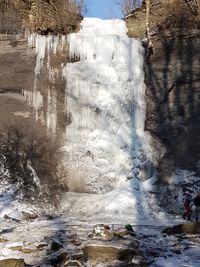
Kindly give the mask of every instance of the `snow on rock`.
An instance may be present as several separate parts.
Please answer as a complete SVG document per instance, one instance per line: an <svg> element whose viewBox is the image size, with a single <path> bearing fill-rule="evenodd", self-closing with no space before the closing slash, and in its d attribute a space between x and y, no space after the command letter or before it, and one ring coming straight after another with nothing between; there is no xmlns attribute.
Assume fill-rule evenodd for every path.
<svg viewBox="0 0 200 267"><path fill-rule="evenodd" d="M188 170L180 169L176 169L176 170L172 175L169 184L163 185L158 186L157 189L160 196L158 203L158 205L159 205L165 208L165 211L181 215L183 214L183 204L186 190L190 193L192 200L195 196L198 191L200 191L200 179L195 173ZM193 216L195 214L192 214L192 218Z"/></svg>
<svg viewBox="0 0 200 267"><path fill-rule="evenodd" d="M145 90L143 66L143 48L141 42L137 40L128 38L126 34L127 30L124 20L103 20L91 18L85 18L81 24L81 30L77 33L70 34L68 38L71 58L76 58L81 60L75 63L67 64L63 70L63 74L67 81L66 92L66 104L68 115L71 119L71 123L66 129L66 144L64 148L65 154L64 164L67 171L67 178L85 184L86 191L95 192L107 192L126 182L128 178L142 178L141 168L147 161L153 162L152 152L144 133L144 129L146 110Z"/></svg>

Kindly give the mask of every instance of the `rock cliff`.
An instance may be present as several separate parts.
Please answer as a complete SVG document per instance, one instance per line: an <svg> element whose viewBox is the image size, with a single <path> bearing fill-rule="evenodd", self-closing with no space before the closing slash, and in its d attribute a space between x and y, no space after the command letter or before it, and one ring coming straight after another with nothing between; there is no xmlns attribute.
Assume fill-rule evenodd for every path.
<svg viewBox="0 0 200 267"><path fill-rule="evenodd" d="M2 0L0 4L0 30L4 29L7 31L16 28L31 31L29 32L34 32L38 31L43 34L46 34L50 32L54 34L58 34L59 33L64 34L78 30L81 19L82 21L82 16L80 15L82 8L82 1L76 1L54 0Z"/></svg>
<svg viewBox="0 0 200 267"><path fill-rule="evenodd" d="M51 44L58 42L57 48L57 52L51 51L50 62L46 56L44 60L38 59L35 47L28 46L29 30L24 23L24 18L19 10L13 6L8 5L5 9L0 9L0 75L1 79L0 90L0 136L3 132L12 133L14 128L20 140L20 147L17 153L20 158L22 154L27 154L27 148L30 147L40 139L42 141L41 145L47 144L46 148L51 146L50 142L54 143L53 135L56 133L58 137L58 142L62 142L63 133L68 122L65 104L65 89L66 83L62 76L62 64L66 64L69 60L68 55L68 48L66 44L61 48L61 37L58 35L51 35ZM39 158L32 159L33 167L40 172L41 176L49 179L51 174L43 173L51 166L54 173L51 177L55 177L56 163L54 155L56 151L50 156L46 149L42 149L40 154L43 158L42 162ZM16 175L16 168L20 167L17 172L21 176L26 177L26 182L22 185L30 188L29 182L31 181L30 169L26 162L23 166L22 170L18 163L13 171L16 183L18 178ZM38 60L44 64L41 70L36 76L36 69ZM1 148L3 140L1 135ZM55 27L51 29L55 33ZM50 140L49 132L52 139Z"/></svg>
<svg viewBox="0 0 200 267"><path fill-rule="evenodd" d="M149 27L148 31L151 47L147 48L147 56L145 66L145 79L147 88L146 92L147 98L147 107L146 130L160 139L167 149L167 153L163 157L158 167L162 181L168 181L175 168L179 167L199 172L200 134L200 107L199 103L200 91L200 77L199 73L200 63L200 4L199 0L174 0L168 1L152 0L146 2L150 4L149 12L143 22L143 28L146 23ZM132 29L131 35L138 37L138 28L135 27L135 17L137 23L139 12L142 19L144 18L144 8L127 18L129 29L132 21L132 28L135 28L135 33ZM141 37L145 37L145 31L141 31Z"/></svg>

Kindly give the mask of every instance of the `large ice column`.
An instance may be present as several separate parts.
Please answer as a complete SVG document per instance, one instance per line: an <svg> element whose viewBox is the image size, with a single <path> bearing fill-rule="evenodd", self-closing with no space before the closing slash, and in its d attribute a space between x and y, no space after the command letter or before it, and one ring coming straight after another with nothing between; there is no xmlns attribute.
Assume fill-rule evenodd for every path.
<svg viewBox="0 0 200 267"><path fill-rule="evenodd" d="M76 179L86 185L87 189L96 192L104 192L114 188L117 184L121 184L128 178L139 176L139 170L142 160L144 160L144 150L140 138L144 130L146 110L145 91L143 67L143 49L140 41L133 39L129 39L126 34L127 30L124 20L114 20L106 21L98 19L85 18L82 23L80 32L76 33L70 34L68 40L70 48L70 57L80 59L78 62L69 64L64 68L63 73L67 80L66 93L66 98L67 112L71 119L71 123L66 130L66 143L65 150L66 154L65 165L68 175L68 179Z"/></svg>

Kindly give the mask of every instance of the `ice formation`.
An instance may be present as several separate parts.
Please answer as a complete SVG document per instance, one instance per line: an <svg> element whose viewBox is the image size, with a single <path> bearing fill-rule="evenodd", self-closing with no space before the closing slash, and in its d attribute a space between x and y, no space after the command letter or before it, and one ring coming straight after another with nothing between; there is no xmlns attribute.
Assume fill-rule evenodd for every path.
<svg viewBox="0 0 200 267"><path fill-rule="evenodd" d="M106 20L86 18L81 22L81 30L68 36L69 49L70 57L77 62L63 66L63 75L66 79L65 108L67 119L63 162L67 172L66 176L72 188L76 190L76 184L82 184L86 191L99 192L107 192L131 178L142 178L146 164L153 161L150 147L144 131L146 109L144 75L143 70L143 48L140 41L128 38L126 24L121 20ZM37 56L35 70L35 78L33 90L24 92L25 100L34 108L37 120L45 121L49 132L55 134L57 126L57 94L55 84L55 78L59 70L51 67L51 54L56 53L64 48L66 37L48 36L43 36L36 34L30 34L28 40L29 48L35 48ZM39 90L39 78L45 61L50 81L45 93Z"/></svg>
<svg viewBox="0 0 200 267"><path fill-rule="evenodd" d="M42 35L35 33L31 33L33 34L29 34L28 39L28 45L30 49L35 48L37 57L35 71L35 75L40 74L43 63L46 54L47 55L49 59L49 57L52 52L55 54L56 54L58 49L64 50L63 49L65 40L65 36L62 36L61 38L58 36L51 35L45 36L47 35Z"/></svg>
<svg viewBox="0 0 200 267"><path fill-rule="evenodd" d="M56 132L57 120L57 93L55 88L52 89L54 90L50 90L48 87L47 107L47 116L46 120L47 122L47 128L54 133Z"/></svg>
<svg viewBox="0 0 200 267"><path fill-rule="evenodd" d="M55 88L47 88L47 92L40 92L38 86L39 82L39 78L44 62L45 57L47 57L47 67L49 71L49 81L53 84L55 81L55 77L58 73L58 70L51 67L51 53L55 54L59 51L63 51L66 39L65 35L61 36L47 35L49 36L40 35L36 33L28 34L28 47L31 49L35 48L36 55L35 78L32 92L24 90L24 97L30 107L31 106L35 111L36 122L39 118L42 121L46 121L47 127L51 133L55 133L57 124L57 99L56 92ZM44 108L44 103L47 103L47 109L46 120L42 111L43 106Z"/></svg>
<svg viewBox="0 0 200 267"><path fill-rule="evenodd" d="M128 38L125 22L121 20L103 20L91 18L85 18L81 24L81 30L77 33L70 34L68 38L71 58L80 59L80 61L66 65L62 72L67 81L66 92L66 98L67 112L71 119L71 124L66 128L65 165L68 177L86 185L87 191L98 192L106 192L125 182L129 178L136 177L140 178L141 172L141 166L151 157L147 143L144 134L144 128L146 109L144 76L143 69L143 49L140 41Z"/></svg>

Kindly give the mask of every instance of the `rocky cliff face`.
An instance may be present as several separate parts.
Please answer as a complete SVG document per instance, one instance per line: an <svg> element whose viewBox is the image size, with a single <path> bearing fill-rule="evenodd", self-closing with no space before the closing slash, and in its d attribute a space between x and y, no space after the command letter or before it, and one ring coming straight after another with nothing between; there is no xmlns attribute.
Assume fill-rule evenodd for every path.
<svg viewBox="0 0 200 267"><path fill-rule="evenodd" d="M49 61L47 55L43 60L39 59L35 50L35 46L31 47L28 43L29 34L24 29L21 15L16 9L8 8L4 12L0 12L0 75L1 79L0 90L0 135L4 132L10 134L15 129L15 136L20 142L20 148L16 155L17 163L22 154L26 157L29 157L27 152L32 150L31 146L33 145L40 140L41 142L40 146L46 144L46 148L42 149L41 152L35 150L36 154L39 153L34 160L33 152L32 165L44 178L55 177L56 164L55 157L56 150L50 154L47 148L56 142L58 143L62 142L63 133L68 122L65 103L65 90L66 82L62 76L62 69L61 65L68 63L68 48L66 44L62 46L58 36L52 36L51 43L58 43L57 48L57 52L50 51L50 55L51 60ZM29 184L30 180L30 169L25 161L22 170L18 163L14 168L14 173L18 169L15 181L18 179L17 175L26 177L26 182L22 185L30 188ZM37 73L37 64L43 63L40 73ZM54 174L45 172L45 169L53 170ZM57 140L53 139L56 134ZM3 140L1 135L1 146Z"/></svg>
<svg viewBox="0 0 200 267"><path fill-rule="evenodd" d="M200 76L199 72L200 64L200 15L199 1L173 0L164 2L159 0L150 0L149 26L150 39L153 46L150 50L147 50L147 57L145 67L147 91L147 107L146 130L160 139L167 149L167 152L161 161L158 168L163 181L168 181L175 168L179 167L192 170L199 172L200 137L200 107L199 103L200 93ZM133 32L130 36L137 36L137 32ZM132 19L134 26L134 15L128 20Z"/></svg>
<svg viewBox="0 0 200 267"><path fill-rule="evenodd" d="M82 10L82 1L76 1L54 0L1 0L0 5L0 29L4 28L6 30L18 26L19 29L23 29L32 32L39 32L43 34L46 34L50 32L54 34L64 34L78 30L81 19L82 21L82 17L80 14ZM14 25L15 22L18 25Z"/></svg>
<svg viewBox="0 0 200 267"><path fill-rule="evenodd" d="M30 103L33 101L27 97L33 91L34 83L37 80L38 87L38 91L44 96L42 105L39 109L39 114L40 120L37 121L43 123L46 121L48 107L47 109L48 99L48 93L56 87L57 91L57 97L59 100L59 104L56 111L63 113L64 98L65 90L65 82L62 76L61 64L66 64L68 61L67 45L62 52L60 49L56 54L52 52L50 65L47 66L47 58L44 59L43 66L41 73L37 75L37 79L35 74L36 62L37 57L35 51L35 46L32 50L28 45L28 33L25 33L22 28L22 21L19 13L13 9L8 9L4 14L0 14L1 21L0 28L0 70L1 80L0 91L1 99L3 103L0 108L1 112L5 111L7 117L10 113L14 114L15 108L11 107L16 103L16 112L23 111L22 113L18 113L19 117L25 110L27 114L22 117L30 116L28 117L34 117L34 103ZM62 124L60 115L57 116L61 126ZM4 101L3 99L8 98L10 101Z"/></svg>

